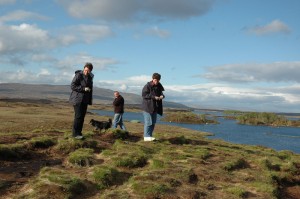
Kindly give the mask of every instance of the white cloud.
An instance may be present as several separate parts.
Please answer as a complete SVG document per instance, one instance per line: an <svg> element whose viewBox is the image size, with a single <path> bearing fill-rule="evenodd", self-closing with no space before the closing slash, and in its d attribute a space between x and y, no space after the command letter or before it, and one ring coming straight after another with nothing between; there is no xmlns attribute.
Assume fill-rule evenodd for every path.
<svg viewBox="0 0 300 199"><path fill-rule="evenodd" d="M63 39L64 43L68 43L68 42L72 43L77 40L78 41L83 41L87 43L91 43L91 42L99 40L113 35L112 31L111 31L110 27L102 25L85 25L83 24L74 26L67 27L64 31L64 32L67 31L68 33L67 37L65 32L64 35Z"/></svg>
<svg viewBox="0 0 300 199"><path fill-rule="evenodd" d="M122 0L121 2L118 0L88 0L84 1L76 0L72 1L64 0L57 1L57 3L61 4L68 12L71 16L79 18L91 18L108 21L134 21L132 20L145 21L155 19L186 19L195 16L203 15L209 10L214 2L214 0L165 0L164 1L158 0L145 1L137 0Z"/></svg>
<svg viewBox="0 0 300 199"><path fill-rule="evenodd" d="M147 75L141 75L137 76L134 76L127 78L128 81L140 84L140 83L144 83L151 80L151 76Z"/></svg>
<svg viewBox="0 0 300 199"><path fill-rule="evenodd" d="M235 109L257 111L268 111L277 112L280 110L290 112L297 112L300 102L300 84L278 87L275 88L266 86L264 87L249 88L243 87L236 87L235 85L213 84L203 84L201 85L193 85L189 86L181 85L165 86L166 100L169 100L188 105L200 108Z"/></svg>
<svg viewBox="0 0 300 199"><path fill-rule="evenodd" d="M268 86L264 86L249 88L237 85L212 83L203 83L205 84L187 85L163 85L165 89L166 100L176 102L190 106L201 108L233 109L256 111L269 111L276 112L279 110L290 112L294 112L300 109L298 107L300 104L300 84L277 87ZM122 80L99 81L95 83L96 86L113 90L120 90L140 95L143 87L150 80L150 76L143 75L139 76L135 76Z"/></svg>
<svg viewBox="0 0 300 199"><path fill-rule="evenodd" d="M59 84L63 85L70 82L72 80L73 74L71 73L60 72L54 73L50 72L48 69L42 68L38 71L33 71L35 72L25 70L23 69L14 71L10 71L2 72L3 77L2 75L1 82L4 83L10 82L15 83L24 83L29 84L27 83L38 84L49 84L50 81L52 85L53 84Z"/></svg>
<svg viewBox="0 0 300 199"><path fill-rule="evenodd" d="M264 111L279 112L277 111L296 112L299 110L300 100L300 84L276 87L268 86L262 86L254 88L250 88L228 84L206 83L208 84L186 85L163 85L165 89L166 100L176 102L190 106L201 108L230 109L257 111ZM74 71L59 71L59 73L53 73L47 68L41 68L40 70L34 72L22 70L3 72L2 75L1 82L35 83L42 84L40 83L65 84L69 84L74 74ZM123 80L109 80L111 81L94 80L94 86L115 90L119 90L125 92L134 93L140 96L143 87L147 82L151 80L151 77L146 75L128 77ZM100 75L95 75L96 77Z"/></svg>
<svg viewBox="0 0 300 199"><path fill-rule="evenodd" d="M161 38L166 38L170 37L170 32L166 30L163 30L155 26L156 27L153 27L149 29L146 30L146 33L150 35L157 36Z"/></svg>
<svg viewBox="0 0 300 199"><path fill-rule="evenodd" d="M257 35L264 35L276 33L282 33L287 34L291 32L290 28L284 23L282 21L278 20L273 20L272 22L263 26L258 26L250 28L247 30L251 33L253 33Z"/></svg>
<svg viewBox="0 0 300 199"><path fill-rule="evenodd" d="M48 20L49 18L45 16L32 12L21 10L17 10L5 15L0 17L0 23L3 22L14 21L18 21L30 19Z"/></svg>
<svg viewBox="0 0 300 199"><path fill-rule="evenodd" d="M39 26L23 23L19 25L8 25L0 24L0 59L2 56L2 62L7 62L13 64L20 65L24 65L28 61L35 61L39 62L44 61L53 61L57 60L49 55L49 54L53 49L62 47L76 43L90 43L112 35L110 28L106 26L92 25L82 25L67 27L62 30L61 34L56 36L52 35L47 31L38 27ZM117 62L107 59L99 61L96 59L99 68L106 64L113 64ZM48 54L46 57L45 54Z"/></svg>
<svg viewBox="0 0 300 199"><path fill-rule="evenodd" d="M38 74L36 75L39 76L43 75L46 76L51 75L51 74L48 69L42 68Z"/></svg>
<svg viewBox="0 0 300 199"><path fill-rule="evenodd" d="M31 61L36 62L41 62L56 63L57 61L57 59L53 57L48 54L38 53L34 54L32 54L31 59Z"/></svg>
<svg viewBox="0 0 300 199"><path fill-rule="evenodd" d="M9 54L13 53L26 52L37 52L42 50L45 49L53 48L55 45L55 40L49 36L48 32L39 28L35 25L32 25L24 23L17 26L17 25L8 26L0 24L0 43L1 45L0 52L4 54L9 53Z"/></svg>
<svg viewBox="0 0 300 199"><path fill-rule="evenodd" d="M211 67L207 68L207 72L202 75L198 75L199 77L203 77L210 80L228 82L234 83L261 82L296 82L300 83L300 78L299 80L300 72L300 62L273 62L275 63L257 64L259 63L245 64L231 64L219 66Z"/></svg>
<svg viewBox="0 0 300 199"><path fill-rule="evenodd" d="M81 70L86 62L90 62L93 64L94 70L93 68L93 73L101 72L103 70L114 69L115 65L119 64L119 61L111 58L102 58L91 56L85 53L77 53L79 54L75 54L67 56L60 60L54 65L53 64L53 68L56 68L60 70L67 71L73 74L75 69L76 70Z"/></svg>
<svg viewBox="0 0 300 199"><path fill-rule="evenodd" d="M151 76L145 75L141 75L139 76L134 76L127 78L123 80L113 80L105 81L101 80L94 83L94 84L98 86L98 87L105 88L113 90L120 90L132 93L140 93L142 88L145 84L151 80Z"/></svg>

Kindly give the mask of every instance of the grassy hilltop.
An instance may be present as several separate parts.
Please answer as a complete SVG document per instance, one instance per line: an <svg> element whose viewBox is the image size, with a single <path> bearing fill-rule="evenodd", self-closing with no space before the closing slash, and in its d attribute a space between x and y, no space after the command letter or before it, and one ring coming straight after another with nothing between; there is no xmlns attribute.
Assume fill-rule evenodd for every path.
<svg viewBox="0 0 300 199"><path fill-rule="evenodd" d="M155 135L159 140L155 142L143 142L143 124L126 122L126 126L129 132L111 129L101 134L94 132L92 127L88 123L90 119L107 120L105 116L87 114L84 127L85 140L74 140L71 136L71 129L73 117L73 107L63 101L35 100L0 100L0 198L32 199L57 198L123 198L176 198L189 199L206 198L210 199L221 198L259 198L263 199L280 198L293 199L300 198L300 156L289 151L283 151L277 152L267 147L232 144L219 140L209 140L205 138L206 133L173 126L157 125L155 131ZM104 108L99 105L94 105L89 108Z"/></svg>

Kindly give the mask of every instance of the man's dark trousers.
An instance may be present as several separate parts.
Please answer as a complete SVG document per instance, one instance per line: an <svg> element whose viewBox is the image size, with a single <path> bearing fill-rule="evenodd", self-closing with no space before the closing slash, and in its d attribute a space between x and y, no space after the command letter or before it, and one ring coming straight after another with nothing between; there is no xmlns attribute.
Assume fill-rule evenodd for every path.
<svg viewBox="0 0 300 199"><path fill-rule="evenodd" d="M87 110L87 108L88 104L84 103L79 103L81 104L73 105L75 114L73 126L73 135L74 137L78 136L82 136L82 131L84 120Z"/></svg>

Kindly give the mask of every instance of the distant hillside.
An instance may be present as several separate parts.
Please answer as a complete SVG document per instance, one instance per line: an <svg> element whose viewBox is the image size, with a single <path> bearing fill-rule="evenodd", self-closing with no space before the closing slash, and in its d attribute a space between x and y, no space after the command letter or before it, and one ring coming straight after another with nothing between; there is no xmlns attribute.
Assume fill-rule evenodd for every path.
<svg viewBox="0 0 300 199"><path fill-rule="evenodd" d="M0 83L0 98L6 98L13 99L17 98L28 99L53 99L68 100L70 95L71 90L69 85L62 85L30 84L8 83ZM97 104L111 104L113 100L113 90L95 87L94 86L93 102ZM130 105L129 104L137 106L141 103L141 96L134 94L121 92L121 95L125 98L126 104ZM170 108L190 108L179 103L164 101L164 106Z"/></svg>

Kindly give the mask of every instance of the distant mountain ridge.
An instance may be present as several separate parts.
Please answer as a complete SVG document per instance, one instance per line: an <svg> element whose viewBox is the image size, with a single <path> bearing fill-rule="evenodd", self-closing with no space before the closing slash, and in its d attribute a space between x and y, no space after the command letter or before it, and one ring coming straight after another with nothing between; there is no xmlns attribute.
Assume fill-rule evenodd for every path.
<svg viewBox="0 0 300 199"><path fill-rule="evenodd" d="M5 98L11 99L15 98L30 99L53 99L68 100L71 92L70 85L59 85L37 84L32 84L10 83L0 83L0 99L7 99ZM113 90L96 87L94 87L93 96L93 102L97 104L111 104L114 98L113 94ZM124 98L126 104L135 105L140 105L142 100L141 96L132 93L120 92ZM181 108L185 109L189 107L179 103L164 101L164 106L170 108Z"/></svg>

